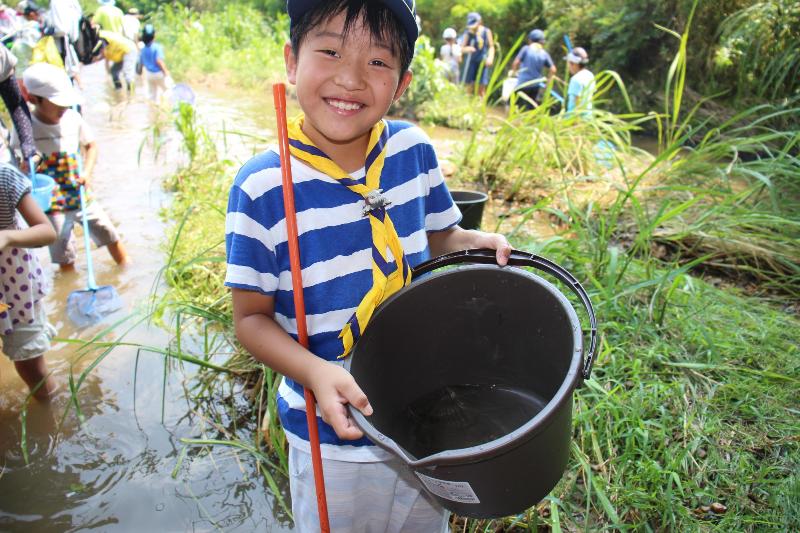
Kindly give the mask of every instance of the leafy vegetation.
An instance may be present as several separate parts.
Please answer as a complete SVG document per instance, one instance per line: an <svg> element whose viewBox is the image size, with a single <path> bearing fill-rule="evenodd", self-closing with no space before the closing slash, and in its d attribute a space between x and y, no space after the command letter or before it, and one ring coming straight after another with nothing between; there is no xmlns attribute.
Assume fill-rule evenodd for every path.
<svg viewBox="0 0 800 533"><path fill-rule="evenodd" d="M517 517L488 521L453 518L453 531L586 530L606 529L751 531L800 529L800 449L795 420L800 409L800 322L796 303L800 290L800 173L796 66L797 32L796 5L786 1L701 3L606 0L564 3L504 0L489 2L418 2L424 26L435 38L443 25L460 26L466 12L477 8L498 32L504 51L493 74L489 95L496 94L521 32L533 24L549 28L551 49L558 49L562 32L590 48L597 74L596 110L589 116L561 113L554 97L528 113L496 108L494 98L474 99L440 78L433 44L422 40L414 63L415 84L395 113L469 130L456 155L455 183L484 188L503 201L495 223L517 247L545 255L570 269L589 289L601 324L601 348L593 376L576 395L574 441L570 464L560 484L543 502ZM156 297L152 316L172 325L175 335L171 346L150 348L201 365L200 380L188 393L208 426L201 438L187 440L177 465L221 445L250 452L264 481L289 513L279 482L286 473L286 443L276 417L275 390L279 376L253 361L235 342L224 276L224 214L234 164L225 159L191 107L181 106L173 120L183 139L187 163L167 184L175 198L165 215L175 222L165 244L167 293ZM231 85L256 89L281 73L286 18L264 19L259 12L281 13L280 1L258 0L200 12L177 4L162 5L155 15L174 70L184 76L224 74ZM691 89L715 91L727 83L730 101L754 105L710 116L707 99L693 96ZM637 75L661 95L659 110L643 113L636 110ZM645 127L659 134L656 154L635 148L635 134ZM752 48L744 38L756 29L769 35Z"/></svg>

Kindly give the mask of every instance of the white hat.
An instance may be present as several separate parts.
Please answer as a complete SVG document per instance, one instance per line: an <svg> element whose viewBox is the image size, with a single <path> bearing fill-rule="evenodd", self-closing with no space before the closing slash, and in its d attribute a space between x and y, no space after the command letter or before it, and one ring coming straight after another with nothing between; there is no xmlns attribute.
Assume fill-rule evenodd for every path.
<svg viewBox="0 0 800 533"><path fill-rule="evenodd" d="M35 63L25 70L23 76L23 82L29 94L45 98L54 104L63 107L70 107L79 104L81 100L80 94L75 89L66 73L63 69L47 63Z"/></svg>
<svg viewBox="0 0 800 533"><path fill-rule="evenodd" d="M443 38L446 39L450 38L454 39L457 37L457 33L455 29L450 27L449 27L444 30L443 34Z"/></svg>

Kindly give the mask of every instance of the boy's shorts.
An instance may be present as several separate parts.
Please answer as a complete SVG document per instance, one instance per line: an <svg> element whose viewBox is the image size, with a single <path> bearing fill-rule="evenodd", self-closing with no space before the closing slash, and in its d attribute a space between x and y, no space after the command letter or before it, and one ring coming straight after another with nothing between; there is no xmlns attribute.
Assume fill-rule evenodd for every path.
<svg viewBox="0 0 800 533"><path fill-rule="evenodd" d="M488 85L488 80L489 82L491 68L485 66L483 58L479 61L473 60L466 65L465 82L467 84L474 84L478 76L478 72L481 71L479 85Z"/></svg>
<svg viewBox="0 0 800 533"><path fill-rule="evenodd" d="M76 248L74 243L73 228L75 223L82 224L81 210L69 210L71 211L53 212L47 214L57 233L57 239L49 248L52 261L59 264L74 264L77 256ZM90 202L86 207L86 213L90 236L97 247L101 247L119 241L119 236L112 222L102 208L95 202Z"/></svg>
<svg viewBox="0 0 800 533"><path fill-rule="evenodd" d="M2 351L10 360L18 362L36 358L46 353L51 347L50 341L56 333L55 328L48 322L43 302L34 303L34 323L15 326L13 332L8 335L0 335L2 342Z"/></svg>
<svg viewBox="0 0 800 533"><path fill-rule="evenodd" d="M323 459L323 467L330 526L333 533L415 533L437 533L449 531L449 513L430 498L407 467L399 461L359 463ZM301 533L315 533L320 531L312 459L309 453L290 446L289 458L290 489L296 530Z"/></svg>

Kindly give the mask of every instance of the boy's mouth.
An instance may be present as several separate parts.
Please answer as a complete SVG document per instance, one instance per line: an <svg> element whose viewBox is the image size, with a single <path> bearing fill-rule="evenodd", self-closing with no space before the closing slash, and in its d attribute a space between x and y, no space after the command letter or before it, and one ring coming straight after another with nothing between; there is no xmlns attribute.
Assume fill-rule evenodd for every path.
<svg viewBox="0 0 800 533"><path fill-rule="evenodd" d="M349 114L357 111L364 107L364 105L358 102L352 101L341 100L333 98L324 98L325 102L330 106L334 108L334 110L342 114Z"/></svg>

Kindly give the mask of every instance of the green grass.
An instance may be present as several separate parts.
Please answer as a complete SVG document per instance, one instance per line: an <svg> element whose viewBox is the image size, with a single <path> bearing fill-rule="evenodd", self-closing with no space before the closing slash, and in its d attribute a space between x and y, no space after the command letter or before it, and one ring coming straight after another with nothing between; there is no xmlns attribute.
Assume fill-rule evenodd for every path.
<svg viewBox="0 0 800 533"><path fill-rule="evenodd" d="M800 325L796 316L781 310L780 301L748 296L735 288L717 288L689 273L690 267L678 261L664 262L643 253L648 247L613 247L615 208L620 218L636 210L635 196L623 191L609 209L588 210L586 205L573 204L563 215L569 223L562 236L536 242L515 239L514 245L535 250L567 266L590 288L599 318L602 342L593 377L577 394L575 413L576 438L569 469L550 497L525 516L490 522L467 520L466 530L481 531L539 526L567 530L631 529L636 530L778 530L797 527L800 517L797 472L800 454L795 422L800 406L796 391L800 385ZM229 301L222 283L224 204L233 169L208 161L185 168L172 183L177 193L170 215L176 222L168 250L169 261L164 274L171 288L164 300L174 306L168 315L184 317L175 323L177 339L186 331L210 329L232 341ZM262 468L279 477L285 469L285 442L275 416L274 395L277 375L248 361L238 350L234 359L240 372L240 386L230 386L230 394L246 393L250 405L240 408L250 422L218 432L216 436L185 443L190 446L235 446L261 458ZM219 388L219 375L210 368L202 382L209 388ZM660 221L683 210L663 207ZM186 208L197 201L196 190L206 190L202 205ZM712 504L723 504L728 510L718 515L710 510Z"/></svg>
<svg viewBox="0 0 800 533"><path fill-rule="evenodd" d="M697 137L696 109L683 106L686 35L675 35L681 43L665 89L671 103L662 112L615 115L600 110L588 118L551 114L547 108L498 118L489 99L445 99L446 85L420 108L445 121L460 117L473 133L461 151L460 180L489 188L495 195L515 200L508 211L549 214L553 223L549 233L532 239L524 217L509 234L514 246L540 253L568 267L591 292L601 332L601 347L592 378L576 394L572 456L564 478L547 499L520 516L491 521L453 519L456 531L608 530L661 531L783 531L800 529L800 444L796 421L800 412L800 321L792 305L798 290L799 198L798 132L775 129L785 113L797 113L797 108L766 105L748 110ZM213 149L210 137L186 108L175 118L191 162L167 182L176 197L164 215L175 222L165 242L167 292L156 297L152 317L171 325L175 338L163 354L200 363L198 379L187 394L207 422L199 438L187 440L179 463L222 447L232 447L254 456L266 487L282 497L276 487L286 470L286 443L276 418L275 389L279 376L252 361L234 341L229 296L224 286L224 216L228 189L235 169ZM193 41L177 30L171 41L186 47L187 69L196 58L201 69L227 69L242 50L222 39L191 49ZM644 121L651 121L661 133L661 152L653 157L633 149L630 137ZM625 91L622 82L611 72L599 76L599 108L605 91ZM598 160L594 147L602 140L618 147L609 160ZM192 56L208 52L214 46L224 62ZM707 272L728 281L716 287ZM236 22L224 11L225 28ZM188 14L189 21L214 14ZM235 76L232 83L251 83ZM258 28L259 21L240 22Z"/></svg>

